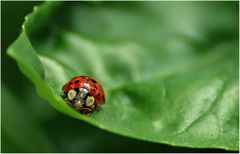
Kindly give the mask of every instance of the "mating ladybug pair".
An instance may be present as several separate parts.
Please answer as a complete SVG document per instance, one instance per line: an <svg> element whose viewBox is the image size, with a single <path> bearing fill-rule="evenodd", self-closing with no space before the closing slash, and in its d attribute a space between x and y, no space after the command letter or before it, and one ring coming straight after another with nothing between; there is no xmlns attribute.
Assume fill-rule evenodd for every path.
<svg viewBox="0 0 240 154"><path fill-rule="evenodd" d="M78 111L84 114L88 114L92 112L96 107L104 103L106 101L105 100L104 92L101 86L97 81L90 77L86 76L76 76L69 80L62 88L64 95L63 93L63 97L64 101Z"/></svg>

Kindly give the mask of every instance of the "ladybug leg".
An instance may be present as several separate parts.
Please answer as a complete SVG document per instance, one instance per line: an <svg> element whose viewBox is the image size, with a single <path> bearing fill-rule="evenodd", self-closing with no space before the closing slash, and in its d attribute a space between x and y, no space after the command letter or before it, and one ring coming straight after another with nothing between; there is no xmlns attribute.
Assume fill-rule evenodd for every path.
<svg viewBox="0 0 240 154"><path fill-rule="evenodd" d="M85 115L90 115L94 108L82 108L82 113L87 114Z"/></svg>
<svg viewBox="0 0 240 154"><path fill-rule="evenodd" d="M65 98L64 101L65 103L71 106L73 106L73 105L69 99L67 98Z"/></svg>

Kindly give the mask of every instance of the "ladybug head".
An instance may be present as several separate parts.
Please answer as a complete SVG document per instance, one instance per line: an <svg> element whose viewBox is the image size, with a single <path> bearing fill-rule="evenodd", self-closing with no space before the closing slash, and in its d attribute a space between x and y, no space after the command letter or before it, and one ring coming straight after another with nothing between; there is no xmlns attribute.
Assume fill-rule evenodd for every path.
<svg viewBox="0 0 240 154"><path fill-rule="evenodd" d="M91 94L86 88L77 88L69 90L65 96L64 96L66 101L68 101L68 105L69 104L74 107L75 107L75 109L79 111L83 111L84 113L84 110L90 111L94 109L95 105L94 102L95 104L95 99Z"/></svg>

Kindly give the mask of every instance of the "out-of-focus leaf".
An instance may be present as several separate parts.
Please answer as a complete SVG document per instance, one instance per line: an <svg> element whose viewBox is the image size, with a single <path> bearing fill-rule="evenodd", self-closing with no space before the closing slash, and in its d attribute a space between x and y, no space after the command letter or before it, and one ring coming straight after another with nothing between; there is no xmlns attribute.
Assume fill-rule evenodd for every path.
<svg viewBox="0 0 240 154"><path fill-rule="evenodd" d="M24 109L24 105L19 103L20 99L15 97L7 87L3 84L2 85L2 110L1 108L2 114L1 112L2 118L2 130L3 136L4 136L2 141L4 144L2 151L7 152L48 152L53 150L54 149L54 145L48 137L41 129L41 128L27 112L25 111L28 111ZM13 149L16 150L20 149L18 150L20 151L13 151Z"/></svg>
<svg viewBox="0 0 240 154"><path fill-rule="evenodd" d="M126 136L149 141L179 146L207 148L220 148L234 150L238 150L238 132L239 128L238 117L238 47L237 36L238 28L237 3L203 2L199 3L187 2L142 2L138 3L126 2L110 2L95 4L75 3L67 3L62 7L58 8L58 12L54 13L56 3L46 2L45 4L35 8L32 14L26 17L21 34L8 50L8 54L16 60L21 70L35 85L39 94L58 110L68 115L85 121L103 129ZM106 103L99 112L95 112L89 117L79 114L66 105L60 96L62 85L70 78L76 75L89 75L99 80L105 90L106 96Z"/></svg>

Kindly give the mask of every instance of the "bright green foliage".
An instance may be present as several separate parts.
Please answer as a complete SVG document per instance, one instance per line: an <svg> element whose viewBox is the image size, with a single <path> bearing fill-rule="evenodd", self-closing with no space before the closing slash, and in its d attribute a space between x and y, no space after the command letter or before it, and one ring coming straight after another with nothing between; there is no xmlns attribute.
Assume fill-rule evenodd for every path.
<svg viewBox="0 0 240 154"><path fill-rule="evenodd" d="M126 136L149 141L179 146L207 148L221 148L229 150L238 150L238 133L239 129L238 98L238 18L237 3L201 2L132 2L68 3L60 5L54 2L48 2L34 9L33 13L26 17L21 34L8 50L8 54L16 60L21 70L35 85L39 94L59 111L75 118L83 120L105 130ZM66 81L75 75L89 75L101 82L106 94L106 104L101 107L99 112L94 112L90 117L79 114L66 105L61 97L61 88Z"/></svg>

